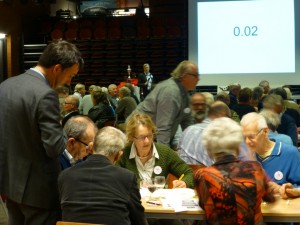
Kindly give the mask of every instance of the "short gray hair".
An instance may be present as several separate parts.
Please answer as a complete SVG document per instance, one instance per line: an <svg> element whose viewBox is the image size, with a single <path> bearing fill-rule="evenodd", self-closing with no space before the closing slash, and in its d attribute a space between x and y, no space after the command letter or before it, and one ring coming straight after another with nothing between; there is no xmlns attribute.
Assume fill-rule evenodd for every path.
<svg viewBox="0 0 300 225"><path fill-rule="evenodd" d="M77 108L79 107L79 100L78 96L74 95L69 95L64 99L69 99L76 109Z"/></svg>
<svg viewBox="0 0 300 225"><path fill-rule="evenodd" d="M209 155L212 159L216 159L220 155L228 155L228 154L237 156L239 147L243 140L242 129L240 125L236 122L229 118L222 117L215 119L204 129L202 137L202 141L207 150Z"/></svg>
<svg viewBox="0 0 300 225"><path fill-rule="evenodd" d="M252 112L243 116L241 122L240 120L241 127L246 126L250 124L256 124L258 130L265 128L268 128L267 123L264 117L256 112Z"/></svg>
<svg viewBox="0 0 300 225"><path fill-rule="evenodd" d="M284 102L283 98L279 95L275 94L270 94L266 96L263 100L263 108L269 109L273 109L276 106L280 106L284 107Z"/></svg>
<svg viewBox="0 0 300 225"><path fill-rule="evenodd" d="M265 118L268 128L274 132L276 131L281 122L280 120L280 116L278 114L271 110L266 109L262 109L264 110L261 110L259 114L263 116Z"/></svg>
<svg viewBox="0 0 300 225"><path fill-rule="evenodd" d="M72 137L76 139L81 139L85 134L88 127L89 126L93 126L94 130L95 128L95 133L97 132L97 128L92 120L86 116L78 115L70 118L66 123L64 127L64 131L65 131L67 136L70 137Z"/></svg>
<svg viewBox="0 0 300 225"><path fill-rule="evenodd" d="M128 87L124 87L123 85L123 87L119 89L119 93L120 93L125 97L130 96L131 92L129 88Z"/></svg>
<svg viewBox="0 0 300 225"><path fill-rule="evenodd" d="M179 81L183 78L183 74L190 71L192 66L196 66L195 65L192 61L187 60L183 60L185 61L180 62L175 69L171 72L171 76L172 76L174 80L179 80Z"/></svg>
<svg viewBox="0 0 300 225"><path fill-rule="evenodd" d="M79 83L75 85L74 90L74 91L78 91L82 89L85 89L85 85L83 84Z"/></svg>
<svg viewBox="0 0 300 225"><path fill-rule="evenodd" d="M124 149L126 142L126 138L125 134L121 131L113 127L109 126L107 126L98 131L95 138L94 143L94 153L103 155L107 157L109 157L120 151Z"/></svg>

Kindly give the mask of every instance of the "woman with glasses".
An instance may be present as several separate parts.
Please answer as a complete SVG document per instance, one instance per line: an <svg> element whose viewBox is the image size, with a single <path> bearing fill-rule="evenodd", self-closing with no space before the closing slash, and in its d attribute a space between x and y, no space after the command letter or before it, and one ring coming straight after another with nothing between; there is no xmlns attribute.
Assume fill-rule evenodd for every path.
<svg viewBox="0 0 300 225"><path fill-rule="evenodd" d="M145 180L150 179L156 176L163 176L167 178L168 174L170 173L179 178L183 173L184 175L182 179L173 181L173 188L193 188L193 171L177 154L174 150L163 144L154 142L156 130L154 123L148 115L141 113L135 113L129 117L126 126L126 134L129 144L124 150L124 152L117 164L134 172L140 180Z"/></svg>

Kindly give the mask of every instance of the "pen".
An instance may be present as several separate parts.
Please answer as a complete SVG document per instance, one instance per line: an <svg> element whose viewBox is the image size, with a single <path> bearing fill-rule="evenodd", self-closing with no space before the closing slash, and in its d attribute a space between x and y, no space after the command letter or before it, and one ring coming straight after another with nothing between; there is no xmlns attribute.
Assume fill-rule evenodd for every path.
<svg viewBox="0 0 300 225"><path fill-rule="evenodd" d="M156 205L160 205L162 204L150 201L148 201L145 203Z"/></svg>
<svg viewBox="0 0 300 225"><path fill-rule="evenodd" d="M183 179L184 175L183 173L179 178L178 181L181 181Z"/></svg>

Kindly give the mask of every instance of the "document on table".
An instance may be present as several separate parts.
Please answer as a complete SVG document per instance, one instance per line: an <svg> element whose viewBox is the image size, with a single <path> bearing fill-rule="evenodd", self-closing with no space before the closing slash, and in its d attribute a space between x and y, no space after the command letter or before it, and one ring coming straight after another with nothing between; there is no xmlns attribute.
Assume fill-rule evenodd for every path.
<svg viewBox="0 0 300 225"><path fill-rule="evenodd" d="M201 210L201 209L198 204L198 199L193 189L183 188L178 188L176 189L165 189L161 190L161 195L160 197L163 207L169 207L173 208L175 212L190 211L196 211Z"/></svg>

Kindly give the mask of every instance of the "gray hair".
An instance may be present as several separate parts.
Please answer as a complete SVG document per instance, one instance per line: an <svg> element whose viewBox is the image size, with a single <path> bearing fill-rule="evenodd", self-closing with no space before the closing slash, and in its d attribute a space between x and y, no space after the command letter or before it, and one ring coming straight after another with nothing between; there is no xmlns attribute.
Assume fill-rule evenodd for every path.
<svg viewBox="0 0 300 225"><path fill-rule="evenodd" d="M108 87L108 91L110 91L112 89L118 87L114 84L110 84Z"/></svg>
<svg viewBox="0 0 300 225"><path fill-rule="evenodd" d="M263 108L269 109L273 109L275 105L276 106L280 106L284 107L284 102L283 98L279 95L275 94L270 94L266 96L263 100Z"/></svg>
<svg viewBox="0 0 300 225"><path fill-rule="evenodd" d="M78 96L74 95L69 95L64 99L69 99L71 101L75 108L78 108L79 106L79 100Z"/></svg>
<svg viewBox="0 0 300 225"><path fill-rule="evenodd" d="M179 81L183 78L183 74L188 72L190 71L192 66L196 66L195 65L192 61L187 60L183 60L185 61L180 62L175 69L171 72L171 76L172 76L174 80L178 80Z"/></svg>
<svg viewBox="0 0 300 225"><path fill-rule="evenodd" d="M113 155L123 149L124 149L126 142L126 138L125 134L121 131L113 127L109 126L107 126L98 131L95 138L94 143L94 153L96 154L100 154L109 157Z"/></svg>
<svg viewBox="0 0 300 225"><path fill-rule="evenodd" d="M258 130L265 128L268 128L267 123L264 117L256 112L252 112L243 116L241 121L240 122L241 126L248 126L250 124L256 124Z"/></svg>
<svg viewBox="0 0 300 225"><path fill-rule="evenodd" d="M74 91L78 91L84 89L85 89L85 85L80 83L79 83L75 85L74 90Z"/></svg>
<svg viewBox="0 0 300 225"><path fill-rule="evenodd" d="M242 129L238 123L229 118L222 117L215 119L205 128L203 132L202 139L203 144L206 148L210 157L214 159L221 155L228 155L228 154L237 156L239 147L243 140Z"/></svg>
<svg viewBox="0 0 300 225"><path fill-rule="evenodd" d="M97 132L97 128L92 120L86 116L78 115L70 118L66 123L64 127L64 131L65 131L67 136L70 137L72 137L76 139L81 139L86 133L88 126L93 126L94 130L95 128L95 133Z"/></svg>
<svg viewBox="0 0 300 225"><path fill-rule="evenodd" d="M120 93L125 97L130 96L131 92L129 88L127 87L123 87L119 89L119 93Z"/></svg>
<svg viewBox="0 0 300 225"><path fill-rule="evenodd" d="M205 97L206 101L206 105L210 106L213 102L214 104L214 97L212 93L208 92L202 92L202 93Z"/></svg>
<svg viewBox="0 0 300 225"><path fill-rule="evenodd" d="M259 114L263 116L265 118L268 128L274 132L276 131L281 122L280 120L280 116L278 114L271 110L266 109L262 109L264 110L261 110Z"/></svg>

